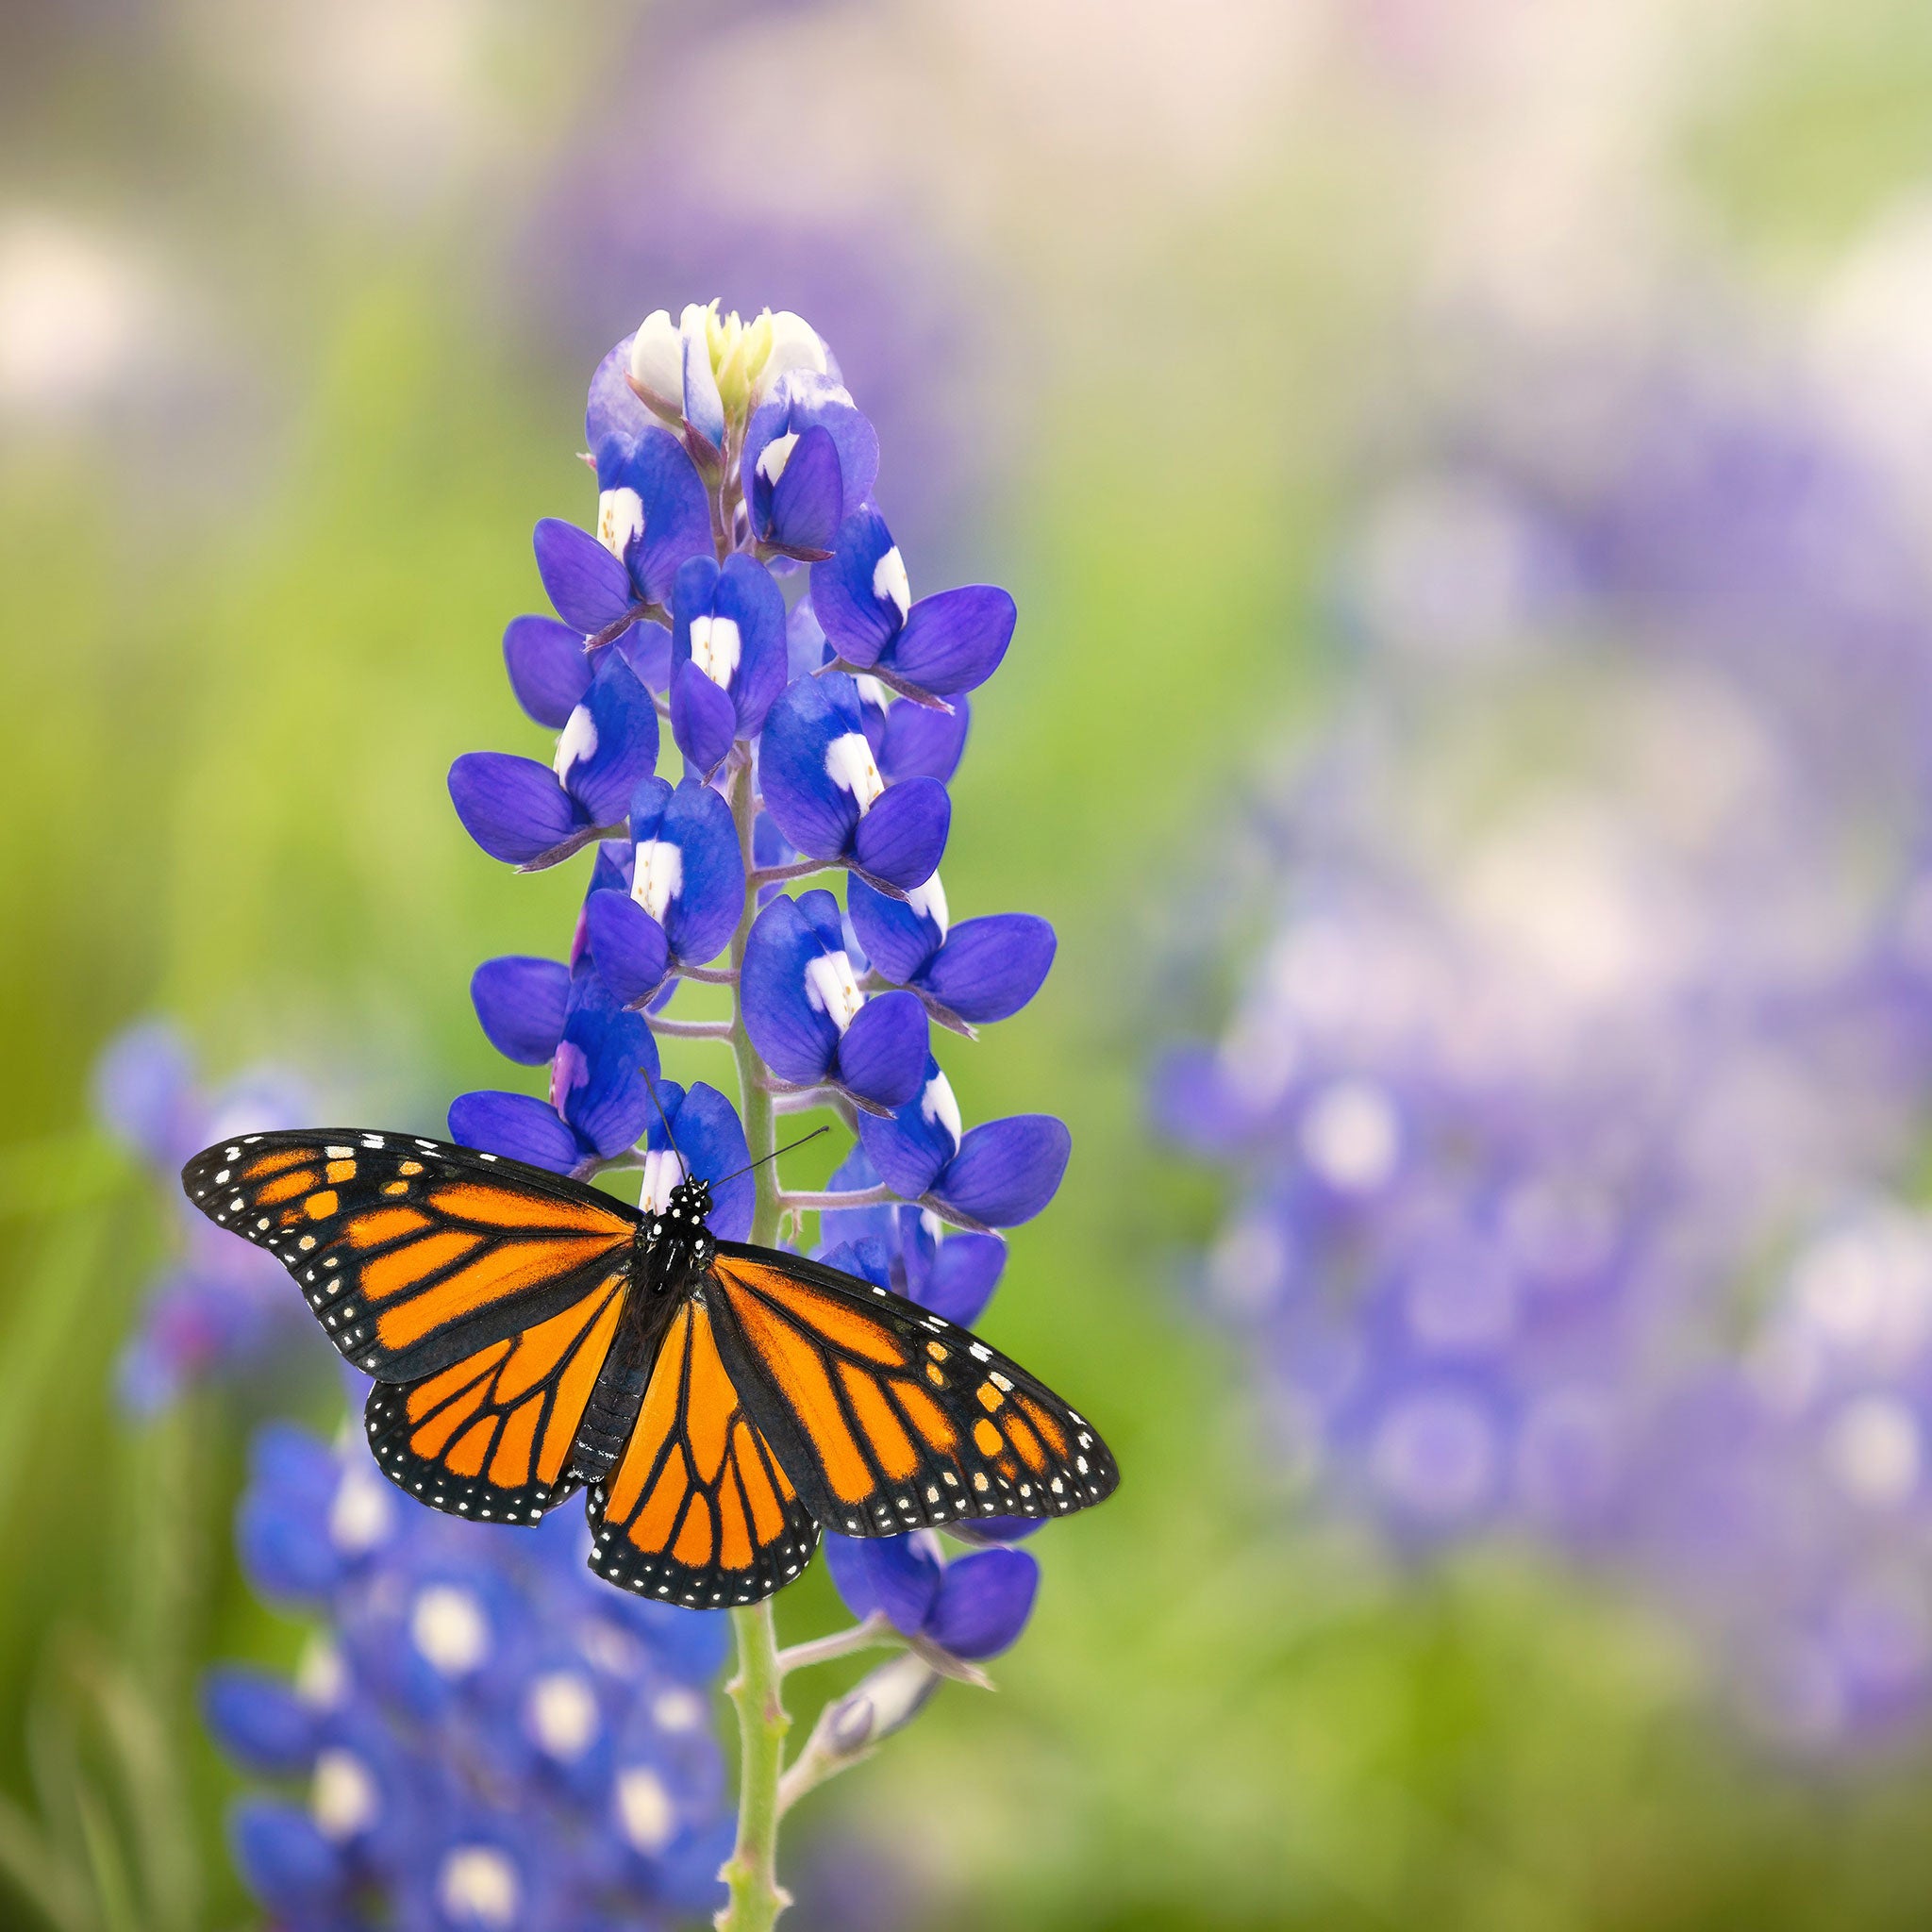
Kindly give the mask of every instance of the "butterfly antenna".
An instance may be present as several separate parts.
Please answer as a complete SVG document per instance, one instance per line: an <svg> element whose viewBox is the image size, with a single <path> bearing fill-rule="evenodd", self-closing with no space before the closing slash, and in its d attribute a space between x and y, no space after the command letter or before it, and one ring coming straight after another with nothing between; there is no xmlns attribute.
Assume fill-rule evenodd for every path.
<svg viewBox="0 0 1932 1932"><path fill-rule="evenodd" d="M640 1070L642 1074L652 1102L665 1129L668 1141L672 1150L678 1159L685 1178L689 1180L691 1172L688 1162L677 1146L669 1118L661 1105L652 1074L648 1069L641 1066Z"/></svg>
<svg viewBox="0 0 1932 1932"><path fill-rule="evenodd" d="M829 1131L828 1127L822 1125L810 1133L785 1146L754 1160L714 1185L721 1187L725 1183L805 1144Z"/></svg>

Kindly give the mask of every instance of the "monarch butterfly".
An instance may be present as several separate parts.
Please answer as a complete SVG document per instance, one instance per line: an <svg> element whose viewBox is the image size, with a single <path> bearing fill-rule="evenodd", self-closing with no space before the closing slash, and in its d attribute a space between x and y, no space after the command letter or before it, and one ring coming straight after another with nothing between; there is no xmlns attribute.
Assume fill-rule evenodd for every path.
<svg viewBox="0 0 1932 1932"><path fill-rule="evenodd" d="M599 1190L493 1155L388 1131L320 1130L245 1135L197 1154L182 1170L188 1197L213 1220L280 1257L340 1353L375 1378L365 1425L377 1463L396 1485L436 1508L481 1520L529 1524L585 1486L595 1573L634 1592L695 1607L748 1604L771 1595L804 1570L824 1525L853 1537L888 1537L975 1515L1052 1517L1104 1500L1119 1482L1114 1458L1091 1425L1035 1378L960 1327L866 1281L784 1252L713 1238L709 1182L687 1175L658 1212L635 1211Z"/></svg>

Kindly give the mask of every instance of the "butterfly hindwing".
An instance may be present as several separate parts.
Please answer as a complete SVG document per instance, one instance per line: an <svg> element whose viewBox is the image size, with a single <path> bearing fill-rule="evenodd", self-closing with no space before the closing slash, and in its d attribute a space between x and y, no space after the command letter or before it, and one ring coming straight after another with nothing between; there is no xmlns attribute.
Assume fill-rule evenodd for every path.
<svg viewBox="0 0 1932 1932"><path fill-rule="evenodd" d="M376 1383L368 1399L365 1423L372 1450L385 1474L412 1496L450 1513L500 1522L533 1522L581 1486L572 1468L572 1445L624 1314L630 1287L627 1271L613 1269L567 1307L516 1335L495 1340L443 1370L403 1386Z"/></svg>
<svg viewBox="0 0 1932 1932"><path fill-rule="evenodd" d="M856 1536L890 1536L974 1515L1053 1516L1103 1500L1118 1484L1114 1459L1091 1425L1035 1378L963 1329L869 1283L787 1254L721 1241L706 1291L717 1311L715 1328L724 1364L750 1413L824 1527Z"/></svg>
<svg viewBox="0 0 1932 1932"><path fill-rule="evenodd" d="M632 1433L614 1469L591 1490L588 1504L592 1538L591 1567L600 1576L640 1593L696 1607L739 1605L766 1597L800 1574L816 1547L818 1526L748 1413L719 1353L717 1333L706 1299L692 1295L678 1307L666 1328Z"/></svg>
<svg viewBox="0 0 1932 1932"><path fill-rule="evenodd" d="M198 1154L182 1171L187 1195L211 1219L277 1256L295 1279L330 1339L345 1357L381 1381L414 1382L449 1368L497 1341L529 1329L587 1295L615 1264L626 1261L639 1216L610 1197L540 1169L418 1137L357 1130L311 1130L242 1136Z"/></svg>

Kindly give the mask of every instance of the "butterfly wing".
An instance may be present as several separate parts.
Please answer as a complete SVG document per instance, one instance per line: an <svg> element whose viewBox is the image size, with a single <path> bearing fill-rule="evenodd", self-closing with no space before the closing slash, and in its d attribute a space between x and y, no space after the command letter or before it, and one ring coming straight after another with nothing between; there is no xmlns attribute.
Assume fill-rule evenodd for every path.
<svg viewBox="0 0 1932 1932"><path fill-rule="evenodd" d="M344 1357L379 1380L414 1383L575 1305L628 1256L639 1216L603 1192L518 1162L421 1138L359 1130L309 1130L245 1136L209 1148L187 1162L182 1181L190 1199L215 1222L275 1254L295 1278L326 1334Z"/></svg>
<svg viewBox="0 0 1932 1932"><path fill-rule="evenodd" d="M708 1290L723 1361L746 1407L814 1514L828 1527L853 1536L890 1536L974 1515L1054 1516L1102 1501L1119 1483L1115 1460L1090 1424L1035 1378L963 1329L865 1281L777 1251L721 1241Z"/></svg>
<svg viewBox="0 0 1932 1932"><path fill-rule="evenodd" d="M599 1575L639 1593L694 1607L746 1604L768 1596L801 1573L817 1543L817 1524L747 1412L724 1366L708 1306L695 1295L681 1303L666 1328L632 1433L614 1470L591 1491L588 1507L593 1540L591 1565Z"/></svg>
<svg viewBox="0 0 1932 1932"><path fill-rule="evenodd" d="M376 1382L364 1414L371 1447L385 1474L416 1498L450 1513L494 1521L533 1522L581 1486L571 1466L574 1441L623 1315L631 1279L622 1268L609 1271L564 1308L515 1335L491 1341L445 1369L401 1386Z"/></svg>

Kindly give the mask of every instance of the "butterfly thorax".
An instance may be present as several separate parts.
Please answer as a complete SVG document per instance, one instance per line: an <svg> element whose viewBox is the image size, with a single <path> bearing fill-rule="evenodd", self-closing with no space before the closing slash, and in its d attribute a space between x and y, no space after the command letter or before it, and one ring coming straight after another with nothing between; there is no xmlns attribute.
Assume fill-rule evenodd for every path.
<svg viewBox="0 0 1932 1932"><path fill-rule="evenodd" d="M708 1181L690 1177L674 1188L666 1204L639 1227L640 1258L639 1276L653 1296L679 1296L694 1288L715 1257L716 1243L707 1225L712 1204Z"/></svg>
<svg viewBox="0 0 1932 1932"><path fill-rule="evenodd" d="M708 1182L691 1179L678 1184L664 1206L638 1224L631 1272L637 1289L628 1295L616 1337L594 1387L572 1449L572 1465L587 1481L598 1480L614 1465L636 1421L662 1340L676 1307L698 1288L715 1255L717 1245L707 1225L711 1204Z"/></svg>

